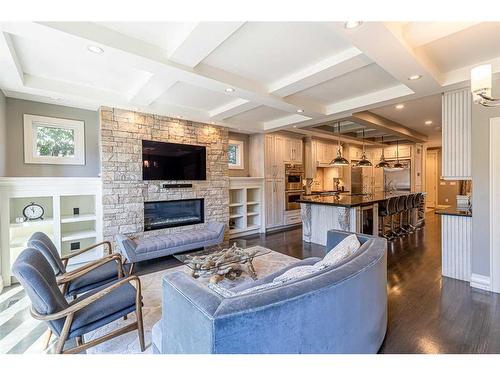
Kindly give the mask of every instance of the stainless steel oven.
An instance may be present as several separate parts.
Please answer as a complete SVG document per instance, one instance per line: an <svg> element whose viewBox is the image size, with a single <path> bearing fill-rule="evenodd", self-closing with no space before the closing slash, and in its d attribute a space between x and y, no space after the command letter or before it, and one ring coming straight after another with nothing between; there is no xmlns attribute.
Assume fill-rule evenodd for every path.
<svg viewBox="0 0 500 375"><path fill-rule="evenodd" d="M302 190L303 186L303 182L304 172L303 166L301 164L297 164L285 163L285 191L293 191Z"/></svg>
<svg viewBox="0 0 500 375"><path fill-rule="evenodd" d="M285 194L285 207L287 211L300 209L300 203L298 203L298 200L300 200L302 193L301 189L297 191L286 191Z"/></svg>

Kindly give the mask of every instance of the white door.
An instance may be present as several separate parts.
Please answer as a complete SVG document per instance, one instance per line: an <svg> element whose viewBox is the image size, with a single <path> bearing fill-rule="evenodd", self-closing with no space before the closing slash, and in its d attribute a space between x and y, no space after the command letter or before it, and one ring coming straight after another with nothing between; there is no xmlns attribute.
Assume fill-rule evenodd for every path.
<svg viewBox="0 0 500 375"><path fill-rule="evenodd" d="M427 150L426 160L425 183L426 184L425 189L427 193L426 200L426 205L431 208L435 208L437 203L437 195L438 173L438 150Z"/></svg>

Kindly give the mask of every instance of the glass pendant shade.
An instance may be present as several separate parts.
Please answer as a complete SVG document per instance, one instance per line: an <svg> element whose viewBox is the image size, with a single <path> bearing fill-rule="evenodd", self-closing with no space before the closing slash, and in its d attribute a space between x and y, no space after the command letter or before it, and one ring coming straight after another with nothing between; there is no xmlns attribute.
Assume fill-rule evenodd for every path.
<svg viewBox="0 0 500 375"><path fill-rule="evenodd" d="M337 155L330 163L330 165L335 166L345 166L349 165L349 164L348 160L343 157L342 156L340 141L340 121L338 124L338 144Z"/></svg>
<svg viewBox="0 0 500 375"><path fill-rule="evenodd" d="M360 159L356 165L358 167L371 167L372 165L372 164L366 157L364 144L365 136L365 132L363 129L363 143L362 148L363 148L361 160Z"/></svg>
<svg viewBox="0 0 500 375"><path fill-rule="evenodd" d="M384 153L384 147L382 147L382 152L379 163L374 167L377 168L390 168L390 164L386 161ZM382 135L382 144L384 139Z"/></svg>

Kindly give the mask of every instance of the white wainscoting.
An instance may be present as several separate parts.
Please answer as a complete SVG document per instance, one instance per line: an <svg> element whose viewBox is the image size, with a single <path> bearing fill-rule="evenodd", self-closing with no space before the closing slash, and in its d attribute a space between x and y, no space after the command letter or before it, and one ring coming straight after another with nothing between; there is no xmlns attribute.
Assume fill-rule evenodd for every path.
<svg viewBox="0 0 500 375"><path fill-rule="evenodd" d="M463 216L441 215L442 247L442 275L448 277L466 281L471 281L471 258L472 236L472 218Z"/></svg>
<svg viewBox="0 0 500 375"><path fill-rule="evenodd" d="M442 152L442 174L444 179L471 179L471 135L472 123L471 106L472 100L469 88L461 90L443 93L442 104L442 141L443 145Z"/></svg>

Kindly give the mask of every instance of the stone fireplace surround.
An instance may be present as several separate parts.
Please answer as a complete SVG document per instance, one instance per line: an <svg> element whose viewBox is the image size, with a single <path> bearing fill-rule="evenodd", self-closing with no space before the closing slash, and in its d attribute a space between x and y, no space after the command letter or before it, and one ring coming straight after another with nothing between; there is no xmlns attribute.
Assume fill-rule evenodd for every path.
<svg viewBox="0 0 500 375"><path fill-rule="evenodd" d="M102 168L104 239L114 241L115 234L119 233L142 237L192 230L205 227L208 222L222 222L228 225L229 217L229 185L227 152L228 132L227 128L184 120L108 107L100 107L100 116L101 134L100 140ZM207 179L203 181L142 181L142 143L142 139L157 141L207 146ZM144 232L144 202L187 199L204 198L204 224L199 224L155 230ZM192 182L192 188L162 188L163 184Z"/></svg>

